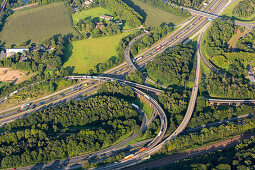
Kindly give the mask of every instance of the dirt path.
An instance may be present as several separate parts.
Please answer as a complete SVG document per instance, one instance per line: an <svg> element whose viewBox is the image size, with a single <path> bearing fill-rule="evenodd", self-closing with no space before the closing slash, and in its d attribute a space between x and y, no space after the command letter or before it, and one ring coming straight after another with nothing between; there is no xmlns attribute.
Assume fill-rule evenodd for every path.
<svg viewBox="0 0 255 170"><path fill-rule="evenodd" d="M237 32L237 36L233 39L229 41L229 47L227 48L233 47L233 46L239 38L246 34L247 30L248 31L246 28L242 34L238 28Z"/></svg>
<svg viewBox="0 0 255 170"><path fill-rule="evenodd" d="M232 147L239 143L244 139L250 138L250 137L255 135L255 133L248 133L250 134L239 135L235 136L235 137L211 144L197 148L193 149L191 149L182 153L168 156L164 157L160 159L149 162L135 166L128 168L125 169L131 170L135 169L136 170L142 170L147 169L158 168L162 166L165 166L178 160L182 160L193 157L199 155L207 153L207 152L216 151L220 149L222 149Z"/></svg>
<svg viewBox="0 0 255 170"><path fill-rule="evenodd" d="M37 3L32 3L34 4L31 4L19 7L12 9L14 11L20 10L25 8L29 8L37 5Z"/></svg>

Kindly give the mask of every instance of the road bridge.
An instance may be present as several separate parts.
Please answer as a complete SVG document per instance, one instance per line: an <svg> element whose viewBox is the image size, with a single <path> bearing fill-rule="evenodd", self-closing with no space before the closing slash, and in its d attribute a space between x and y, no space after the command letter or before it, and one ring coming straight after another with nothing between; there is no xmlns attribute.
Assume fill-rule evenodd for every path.
<svg viewBox="0 0 255 170"><path fill-rule="evenodd" d="M68 76L69 79L74 79L78 80L85 79L89 79L105 81L113 81L115 80L124 84L128 85L141 89L152 92L156 93L158 95L163 92L162 90L148 86L132 82L121 79L114 78L110 77L96 76L89 76L83 75L85 76Z"/></svg>
<svg viewBox="0 0 255 170"><path fill-rule="evenodd" d="M212 105L216 104L217 105L223 104L234 105L239 106L237 105L246 104L255 104L255 99L247 100L243 100L227 99L215 99L205 98L206 102L207 101Z"/></svg>

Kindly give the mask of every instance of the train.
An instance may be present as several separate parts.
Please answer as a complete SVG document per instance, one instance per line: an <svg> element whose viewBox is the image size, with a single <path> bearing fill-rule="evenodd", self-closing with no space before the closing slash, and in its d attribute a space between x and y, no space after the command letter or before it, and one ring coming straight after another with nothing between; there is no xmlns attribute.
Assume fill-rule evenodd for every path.
<svg viewBox="0 0 255 170"><path fill-rule="evenodd" d="M125 157L124 156L124 160L127 160L133 157L134 155L135 154L131 154L129 155Z"/></svg>

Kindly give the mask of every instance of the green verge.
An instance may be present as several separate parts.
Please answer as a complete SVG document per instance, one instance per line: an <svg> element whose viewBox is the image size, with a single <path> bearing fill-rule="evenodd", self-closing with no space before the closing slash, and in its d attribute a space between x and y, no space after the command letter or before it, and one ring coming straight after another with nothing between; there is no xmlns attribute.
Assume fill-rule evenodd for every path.
<svg viewBox="0 0 255 170"><path fill-rule="evenodd" d="M223 16L224 15L230 17L232 17L237 20L244 21L254 21L255 19L255 14L252 15L247 17L239 17L234 15L233 12L233 11L236 6L237 5L243 0L239 0L229 6L227 9L225 9L221 15Z"/></svg>
<svg viewBox="0 0 255 170"><path fill-rule="evenodd" d="M7 20L0 35L0 39L8 45L16 44L18 45L23 42L31 40L31 42L39 43L45 39L49 38L56 34L62 34L64 35L70 33L76 35L78 34L75 31L72 26L72 23L68 14L67 13L67 9L63 2L53 3L48 5L17 12L7 18Z"/></svg>
<svg viewBox="0 0 255 170"><path fill-rule="evenodd" d="M143 11L144 14L145 12L145 17L143 14L143 16L145 19L145 25L148 26L152 26L159 25L164 22L167 23L171 22L172 23L176 25L181 23L187 19L186 17L178 16L162 10L154 7L145 3L141 2L137 0L125 0L127 1L131 1Z"/></svg>
<svg viewBox="0 0 255 170"><path fill-rule="evenodd" d="M124 33L112 36L103 37L91 39L80 40L69 43L65 50L64 55L65 53L65 60L64 67L70 66L75 68L74 71L76 73L82 74L87 72L99 63L103 63L110 59L110 58L115 59L117 55L117 50L120 40L130 34L130 32L128 33Z"/></svg>

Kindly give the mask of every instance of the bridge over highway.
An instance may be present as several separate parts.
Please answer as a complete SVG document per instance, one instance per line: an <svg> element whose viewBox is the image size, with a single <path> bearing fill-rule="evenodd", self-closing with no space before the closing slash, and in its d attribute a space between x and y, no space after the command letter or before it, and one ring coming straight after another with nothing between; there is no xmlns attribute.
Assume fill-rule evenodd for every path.
<svg viewBox="0 0 255 170"><path fill-rule="evenodd" d="M247 100L240 100L224 99L213 99L205 98L205 100L209 102L211 105L218 104L216 105L223 104L235 105L246 104L255 104L255 99Z"/></svg>
<svg viewBox="0 0 255 170"><path fill-rule="evenodd" d="M162 90L140 84L128 81L121 79L114 78L110 77L94 76L89 76L83 75L85 76L69 76L66 78L71 79L81 80L84 79L91 79L105 81L113 81L115 80L121 83L125 84L141 89L153 92L157 94L157 95L163 92Z"/></svg>

